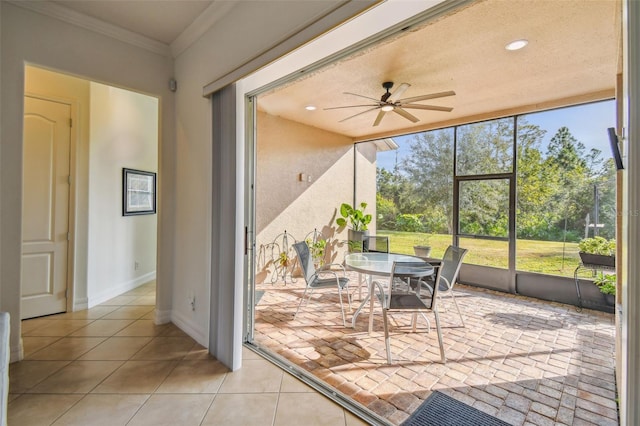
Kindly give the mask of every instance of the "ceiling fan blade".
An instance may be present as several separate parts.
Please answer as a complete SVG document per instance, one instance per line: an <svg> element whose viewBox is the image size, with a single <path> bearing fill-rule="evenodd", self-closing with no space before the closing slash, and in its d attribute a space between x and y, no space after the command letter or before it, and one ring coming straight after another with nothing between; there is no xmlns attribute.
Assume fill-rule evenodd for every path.
<svg viewBox="0 0 640 426"><path fill-rule="evenodd" d="M408 83L402 83L391 95L387 100L387 102L392 103L396 102L402 95L410 86Z"/></svg>
<svg viewBox="0 0 640 426"><path fill-rule="evenodd" d="M405 118L415 123L419 121L419 119L413 115L403 109L402 108L397 106L393 111Z"/></svg>
<svg viewBox="0 0 640 426"><path fill-rule="evenodd" d="M367 104L365 105L357 105L341 106L335 107L323 108L323 110L329 110L346 108L361 107L376 107L376 108L380 105L376 104Z"/></svg>
<svg viewBox="0 0 640 426"><path fill-rule="evenodd" d="M401 108L414 109L431 110L438 111L442 111L449 112L453 110L453 108L449 107L436 106L432 105L410 104L401 104Z"/></svg>
<svg viewBox="0 0 640 426"><path fill-rule="evenodd" d="M351 95L360 97L375 101L376 102L380 102L380 100L375 98L370 97L362 95L349 92L343 92L343 94Z"/></svg>
<svg viewBox="0 0 640 426"><path fill-rule="evenodd" d="M433 93L431 94L413 97L411 98L400 99L399 101L403 103L410 103L425 100L438 98L443 97L451 96L455 95L455 91L447 91L445 92Z"/></svg>
<svg viewBox="0 0 640 426"><path fill-rule="evenodd" d="M378 109L377 105L376 107L363 111L354 115L348 117L339 121L339 122L343 122L350 119L360 115L364 114L373 110Z"/></svg>
<svg viewBox="0 0 640 426"><path fill-rule="evenodd" d="M386 111L382 111L382 109L378 114L373 124L373 126L378 126L380 123L382 119L386 113Z"/></svg>

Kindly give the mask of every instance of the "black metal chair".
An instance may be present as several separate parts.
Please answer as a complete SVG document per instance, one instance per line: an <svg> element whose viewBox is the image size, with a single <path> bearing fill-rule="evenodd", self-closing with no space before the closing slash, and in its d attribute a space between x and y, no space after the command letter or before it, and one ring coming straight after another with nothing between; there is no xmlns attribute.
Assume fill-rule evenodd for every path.
<svg viewBox="0 0 640 426"><path fill-rule="evenodd" d="M368 252L376 252L389 253L389 237L385 236L366 236L363 245L363 251Z"/></svg>
<svg viewBox="0 0 640 426"><path fill-rule="evenodd" d="M442 362L446 364L446 359L438 313L438 302L440 297L448 295L452 298L464 327L464 322L461 312L453 294L453 288L459 274L462 261L468 250L450 245L446 250L441 261L433 262L416 263L412 266L413 262L403 267L404 263L394 264L390 280L390 289L383 303L383 317L385 332L385 339L388 363L391 364L391 351L387 317L389 312L396 311L401 311L417 313L434 312ZM427 279L431 274L421 273L420 268L425 269L424 264L438 268L434 282L439 285L429 284ZM394 284L399 281L408 283L403 290L394 290ZM377 282L380 293L384 295L383 285ZM416 316L414 314L413 323L413 330L415 331Z"/></svg>
<svg viewBox="0 0 640 426"><path fill-rule="evenodd" d="M438 297L441 299L446 296L450 297L453 301L460 318L463 328L465 325L464 320L454 294L453 289L458 277L462 261L468 250L458 247L450 246L446 249L442 261L428 261L433 265L440 265L440 270L438 276L436 277L438 284Z"/></svg>
<svg viewBox="0 0 640 426"><path fill-rule="evenodd" d="M351 308L351 302L348 285L349 280L346 276L344 266L339 264L333 264L325 265L325 269L334 266L342 268L342 276L339 276L337 272L329 269L316 270L308 245L305 241L300 241L292 245L297 254L298 259L306 284L304 292L294 316L294 321L306 296L309 292L309 299L312 291L316 289L327 288L337 288L340 302L343 324L346 328L346 318L343 303L342 291L346 290L350 310ZM321 277L321 275L326 275L330 277Z"/></svg>
<svg viewBox="0 0 640 426"><path fill-rule="evenodd" d="M375 281L383 307L383 319L387 360L388 365L392 362L388 314L395 312L406 312L414 314L412 319L413 331L416 330L417 314L421 314L426 320L430 331L430 323L424 314L434 312L442 363L446 362L445 353L437 307L437 287L433 290L421 279L431 276L435 268L427 262L394 262L389 279L389 285L386 291L380 281ZM416 279L419 284L413 285ZM440 271L438 267L438 276Z"/></svg>

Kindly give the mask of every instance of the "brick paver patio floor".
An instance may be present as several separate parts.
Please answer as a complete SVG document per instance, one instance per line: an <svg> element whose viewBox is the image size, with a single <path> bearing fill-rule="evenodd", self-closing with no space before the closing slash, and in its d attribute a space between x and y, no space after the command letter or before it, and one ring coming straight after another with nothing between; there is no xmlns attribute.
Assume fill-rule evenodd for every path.
<svg viewBox="0 0 640 426"><path fill-rule="evenodd" d="M434 321L431 315L432 330L427 334L423 319L416 333L409 331L410 314L393 315L391 322L392 330L391 339L394 365L387 365L380 309L376 303L373 333L367 333L368 308L358 317L355 330L350 325L353 310L347 313L347 327L343 327L336 290L316 290L309 305L304 305L295 321L293 317L304 288L304 282L300 277L296 283L259 284L257 289L265 292L256 308L256 343L298 365L394 424L401 424L435 389L514 425L618 425L614 371L614 317L610 314L587 310L579 313L571 306L466 286L457 286L456 297L464 315L466 326L462 327L456 311L447 298L441 306L441 318L447 363L441 364ZM353 309L360 303L356 293ZM351 283L358 281L354 273Z"/></svg>

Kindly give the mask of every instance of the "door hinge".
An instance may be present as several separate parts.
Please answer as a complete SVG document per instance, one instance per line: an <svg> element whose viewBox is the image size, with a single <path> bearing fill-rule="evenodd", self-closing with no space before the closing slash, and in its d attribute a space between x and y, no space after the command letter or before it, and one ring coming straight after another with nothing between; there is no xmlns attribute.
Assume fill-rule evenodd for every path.
<svg viewBox="0 0 640 426"><path fill-rule="evenodd" d="M68 289L69 288L65 289L65 292L64 297L67 298L68 298Z"/></svg>
<svg viewBox="0 0 640 426"><path fill-rule="evenodd" d="M69 231L67 234L67 239L69 242L71 238L70 233Z"/></svg>
<svg viewBox="0 0 640 426"><path fill-rule="evenodd" d="M69 118L69 126L70 128L73 127L73 119L71 118Z"/></svg>
<svg viewBox="0 0 640 426"><path fill-rule="evenodd" d="M71 175L68 175L68 184L71 185L72 181Z"/></svg>

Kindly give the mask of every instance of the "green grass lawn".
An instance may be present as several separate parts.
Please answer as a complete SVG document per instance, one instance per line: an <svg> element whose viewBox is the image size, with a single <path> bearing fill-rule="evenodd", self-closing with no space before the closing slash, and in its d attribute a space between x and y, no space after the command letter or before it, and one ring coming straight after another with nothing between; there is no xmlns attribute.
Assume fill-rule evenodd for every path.
<svg viewBox="0 0 640 426"><path fill-rule="evenodd" d="M530 240L517 240L516 247L516 270L572 277L575 269L579 263L578 247L576 243L553 242ZM430 245L432 249L432 256L438 258L442 256L446 247L452 243L452 236L444 234L431 234L378 230L376 235L388 236L390 243L390 251L398 253L414 254L413 245ZM463 262L480 265L507 268L508 264L508 243L503 241L472 239L461 239L460 246L469 250Z"/></svg>

